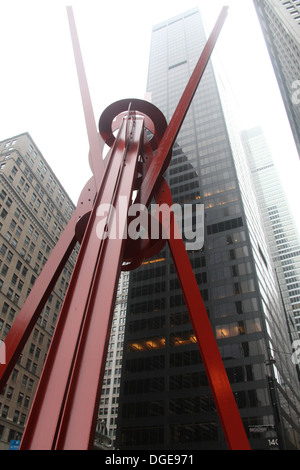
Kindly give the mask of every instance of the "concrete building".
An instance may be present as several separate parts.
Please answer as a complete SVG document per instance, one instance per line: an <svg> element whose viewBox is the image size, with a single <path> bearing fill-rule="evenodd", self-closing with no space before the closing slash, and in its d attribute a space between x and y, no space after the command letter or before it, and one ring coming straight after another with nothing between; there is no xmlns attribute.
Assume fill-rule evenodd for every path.
<svg viewBox="0 0 300 470"><path fill-rule="evenodd" d="M21 308L34 283L49 257L52 250L69 220L74 209L74 205L28 132L0 142L0 341L5 339L13 322ZM77 254L76 248L69 259L11 375L0 397L0 449L8 449L11 441L20 439L25 425L56 323L70 279Z"/></svg>

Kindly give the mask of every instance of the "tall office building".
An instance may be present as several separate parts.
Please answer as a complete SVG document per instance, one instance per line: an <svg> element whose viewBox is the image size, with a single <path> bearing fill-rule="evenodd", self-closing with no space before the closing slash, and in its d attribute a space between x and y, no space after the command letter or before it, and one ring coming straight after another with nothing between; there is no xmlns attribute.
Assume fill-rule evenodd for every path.
<svg viewBox="0 0 300 470"><path fill-rule="evenodd" d="M201 250L188 251L190 259L207 310L252 449L299 448L299 390L295 368L291 360L287 326L271 260L263 232L250 174L240 140L229 134L212 65L209 63L174 147L172 161L166 175L175 203L203 204L205 209L205 240ZM188 314L168 249L166 246L157 256L144 262L130 277L117 437L117 447L121 449L222 449L227 447ZM147 89L152 95L152 101L170 119L206 41L199 9L193 9L153 27ZM275 351L287 352L279 355Z"/></svg>
<svg viewBox="0 0 300 470"><path fill-rule="evenodd" d="M281 93L294 138L297 149L300 157L300 2L297 0L253 0L269 52L271 60Z"/></svg>
<svg viewBox="0 0 300 470"><path fill-rule="evenodd" d="M0 340L5 340L10 328L32 287L71 216L74 206L61 184L28 133L25 133L0 142ZM0 450L8 449L11 441L20 439L27 419L37 385L75 262L77 249L74 249L34 328L32 333L0 397Z"/></svg>
<svg viewBox="0 0 300 470"><path fill-rule="evenodd" d="M127 297L128 292L129 276L129 272L121 272L118 287L113 317L105 370L101 394L100 405L98 415L97 432L95 442L95 447L98 448L102 443L102 449L113 448L116 437L116 433L119 405L119 400L124 340L124 335L126 319Z"/></svg>
<svg viewBox="0 0 300 470"><path fill-rule="evenodd" d="M296 227L280 180L279 175L261 128L256 127L251 129L243 131L242 136L244 146L251 170L264 225L269 242L271 253L282 294L287 316L294 320L290 326L292 339L295 339L294 334L296 329L300 337L300 243L299 234Z"/></svg>

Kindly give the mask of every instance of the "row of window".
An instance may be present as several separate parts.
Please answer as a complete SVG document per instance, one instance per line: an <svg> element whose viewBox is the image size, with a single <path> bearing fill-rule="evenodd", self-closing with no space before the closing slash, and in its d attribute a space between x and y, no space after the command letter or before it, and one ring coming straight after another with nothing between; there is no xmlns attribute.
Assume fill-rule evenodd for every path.
<svg viewBox="0 0 300 470"><path fill-rule="evenodd" d="M262 331L261 325L259 319L254 319L250 320L246 320L236 321L231 323L219 325L216 326L216 339L223 339L243 335L257 333ZM127 352L138 352L151 351L165 348L166 344L166 338L161 335L154 337L149 337L141 339L137 339L127 342ZM185 346L190 344L194 344L197 342L193 329L190 330L169 334L169 346L172 347Z"/></svg>

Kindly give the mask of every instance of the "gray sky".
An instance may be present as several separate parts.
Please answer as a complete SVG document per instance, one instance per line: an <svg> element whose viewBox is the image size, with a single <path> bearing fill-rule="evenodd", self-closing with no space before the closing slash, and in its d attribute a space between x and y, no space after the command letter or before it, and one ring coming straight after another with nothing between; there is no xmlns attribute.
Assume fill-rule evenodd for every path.
<svg viewBox="0 0 300 470"><path fill-rule="evenodd" d="M231 6L213 58L221 61L239 105L241 129L257 125L262 126L274 157L282 176L283 182L300 228L300 218L297 206L299 181L299 160L272 68L253 5L251 0L180 0L152 0L148 2L141 0L118 0L107 2L100 0L0 0L0 53L1 65L0 92L0 141L26 131L30 133L35 142L75 204L83 187L91 174L88 162L88 143L71 43L66 10L66 5L72 5L79 35L96 121L107 106L116 100L129 97L143 98L146 88L148 61L152 26L166 19L196 6L200 7L207 30L210 32L224 4Z"/></svg>

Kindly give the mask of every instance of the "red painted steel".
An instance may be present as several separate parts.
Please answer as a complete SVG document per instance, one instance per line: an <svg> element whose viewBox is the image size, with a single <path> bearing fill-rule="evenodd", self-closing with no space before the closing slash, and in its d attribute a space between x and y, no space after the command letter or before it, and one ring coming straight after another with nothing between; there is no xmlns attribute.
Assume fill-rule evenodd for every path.
<svg viewBox="0 0 300 470"><path fill-rule="evenodd" d="M156 157L153 161L142 183L138 202L143 202L147 207L153 196L155 189L155 185L159 184L159 177L162 176L170 161L170 153L193 98L210 58L228 13L228 6L223 8L200 57L178 104L156 153Z"/></svg>
<svg viewBox="0 0 300 470"><path fill-rule="evenodd" d="M88 217L92 208L92 202L96 194L95 187L95 182L92 177L85 186L79 198L77 207L68 224L54 248L42 271L38 277L20 312L14 322L5 340L6 350L6 364L0 364L0 393L7 381L40 315L76 243L81 241L86 228Z"/></svg>
<svg viewBox="0 0 300 470"><path fill-rule="evenodd" d="M125 129L123 125L111 153L114 157L109 159L104 176L102 187L97 196L81 245L79 253L52 342L38 387L35 399L33 403L21 445L22 449L50 449L55 448L55 442L58 424L61 418L62 409L68 390L68 386L82 329L86 316L86 311L94 285L94 280L98 262L104 242L98 235L97 226L99 222L97 218L97 210L100 204L110 204L114 201L117 176L122 174L124 167L124 154L125 148L124 135ZM113 286L116 281L117 272L106 271L106 275ZM102 299L101 306L112 299L108 296ZM85 383L86 390L93 395L93 393L89 383ZM80 433L74 432L77 436L85 434L82 427ZM84 400L83 409L88 404ZM104 330L107 336L110 331ZM129 184L134 184L132 179Z"/></svg>
<svg viewBox="0 0 300 470"><path fill-rule="evenodd" d="M206 310L188 255L173 213L171 221L167 218L165 229L169 234L167 238L169 247L188 311L207 376L212 392L218 413L229 449L234 450L250 450L250 446L248 440L240 415L223 363ZM170 208L172 205L172 199L171 192L167 184L163 183L160 189L161 196Z"/></svg>
<svg viewBox="0 0 300 470"><path fill-rule="evenodd" d="M35 283L22 308L12 326L5 340L6 350L6 364L0 364L0 393L5 385L33 329L49 297L76 243L75 232L75 214L70 220L68 225L56 245L44 268Z"/></svg>
<svg viewBox="0 0 300 470"><path fill-rule="evenodd" d="M105 367L106 356L119 277L123 255L125 239L105 239L105 245L99 258L86 315L85 322L83 326L75 362L57 438L56 449L81 449L92 448L94 440L94 431L98 414L100 395ZM140 152L141 137L143 137L143 121L137 119L131 144L127 152L125 165L114 199L114 205L117 215L122 208L120 206L120 197L128 197L127 213L128 211L136 172L137 162ZM123 226L119 228L123 234L127 220L123 218ZM74 429L80 429L80 433L74 433ZM101 316L99 311L101 305Z"/></svg>
<svg viewBox="0 0 300 470"><path fill-rule="evenodd" d="M22 349L72 248L78 240L81 244L80 250L27 423L20 449L85 449L92 448L113 310L120 269L134 269L146 258L160 251L166 240L124 240L118 236L115 240L104 236L113 220L114 212L109 212L104 220L99 218L98 207L106 203L118 211L121 198L126 196L129 207L134 189L138 192L136 201L148 206L153 196L158 204L172 204L170 189L162 176L170 161L172 147L209 59L227 14L227 8L223 9L168 127L163 114L152 104L139 100L123 100L113 104L104 111L99 122L99 135L95 130L93 113L77 34L72 9L68 6L68 14L90 147L90 163L93 175L84 188L78 202L76 211L62 237L55 248L11 330L6 340L9 363L0 377L0 386L4 384ZM209 320L181 237L170 236L168 241L187 306L228 445L229 449L249 449L249 445ZM105 142L111 147L105 161L101 158ZM162 221L164 231L170 231L169 222ZM153 136L148 142L146 129L150 130ZM128 221L124 216L122 231ZM112 133L119 128L117 137Z"/></svg>
<svg viewBox="0 0 300 470"><path fill-rule="evenodd" d="M71 7L67 7L67 12L69 21L71 37L72 41L77 72L79 79L79 83L87 131L90 149L89 163L98 188L101 182L104 171L104 163L102 159L99 159L99 155L102 155L102 148L96 126L92 104L86 75L84 65L74 18L73 10Z"/></svg>

